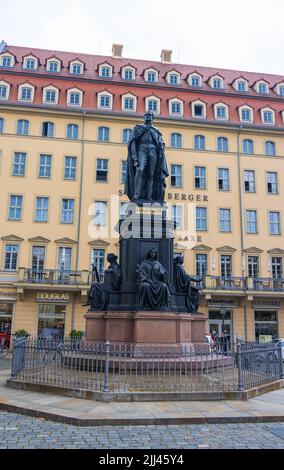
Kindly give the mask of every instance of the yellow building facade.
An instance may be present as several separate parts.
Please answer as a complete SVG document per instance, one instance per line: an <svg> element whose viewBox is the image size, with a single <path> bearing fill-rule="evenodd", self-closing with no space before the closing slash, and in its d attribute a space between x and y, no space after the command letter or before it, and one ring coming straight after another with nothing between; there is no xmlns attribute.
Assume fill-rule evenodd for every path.
<svg viewBox="0 0 284 470"><path fill-rule="evenodd" d="M124 163L127 157L126 129L131 129L143 119L143 112L104 112L86 107L74 108L5 102L0 102L0 118L3 124L0 135L0 323L2 332L24 329L32 335L69 334L72 329L84 330L85 326L86 300L93 264L102 275L108 253L118 254L118 238L115 228L121 209L120 204L128 200L123 194ZM200 309L208 318L208 330L221 334L222 330L232 338L240 337L249 340L284 337L284 286L283 263L284 251L283 222L284 149L283 130L278 126L252 125L209 119L199 120L157 114L154 123L161 130L166 146L166 154L170 175L167 182L166 199L170 214L177 222L174 252L184 254L186 272L204 276ZM23 121L28 122L28 132L18 132ZM73 131L78 134L74 139Z"/></svg>

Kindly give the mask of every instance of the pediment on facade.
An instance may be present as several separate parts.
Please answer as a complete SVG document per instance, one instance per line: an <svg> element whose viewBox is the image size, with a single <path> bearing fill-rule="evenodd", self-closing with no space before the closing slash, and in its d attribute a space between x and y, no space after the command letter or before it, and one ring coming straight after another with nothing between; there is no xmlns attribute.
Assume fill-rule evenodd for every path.
<svg viewBox="0 0 284 470"><path fill-rule="evenodd" d="M110 243L109 243L104 240L100 239L95 239L97 240L91 240L93 241L89 242L89 245L93 246L106 247L110 245Z"/></svg>
<svg viewBox="0 0 284 470"><path fill-rule="evenodd" d="M180 243L174 243L174 246L173 246L175 250L181 250L183 251L187 249L188 248L184 245Z"/></svg>
<svg viewBox="0 0 284 470"><path fill-rule="evenodd" d="M268 250L269 255L270 254L274 254L272 255L277 254L282 255L284 254L284 250L279 248L273 248L275 249Z"/></svg>
<svg viewBox="0 0 284 470"><path fill-rule="evenodd" d="M50 240L41 236L36 236L38 237L33 237L27 240L30 242L35 243L43 243L45 244L50 242Z"/></svg>
<svg viewBox="0 0 284 470"><path fill-rule="evenodd" d="M224 245L226 246L223 246L219 248L218 247L216 251L221 252L229 252L227 253L231 252L230 253L237 251L236 249L230 246Z"/></svg>
<svg viewBox="0 0 284 470"><path fill-rule="evenodd" d="M74 244L78 243L76 241L66 237L64 238L60 238L62 239L55 240L55 243L60 244Z"/></svg>
<svg viewBox="0 0 284 470"><path fill-rule="evenodd" d="M191 249L195 250L193 251L211 251L212 249L212 248L202 244L201 245L197 245Z"/></svg>
<svg viewBox="0 0 284 470"><path fill-rule="evenodd" d="M20 242L24 240L24 239L19 237L15 235L10 235L2 237L1 236L1 240L4 241L11 241Z"/></svg>
<svg viewBox="0 0 284 470"><path fill-rule="evenodd" d="M260 249L255 247L250 247L246 249L243 251L246 253L252 254L251 253L253 254L254 253L261 253L264 251Z"/></svg>

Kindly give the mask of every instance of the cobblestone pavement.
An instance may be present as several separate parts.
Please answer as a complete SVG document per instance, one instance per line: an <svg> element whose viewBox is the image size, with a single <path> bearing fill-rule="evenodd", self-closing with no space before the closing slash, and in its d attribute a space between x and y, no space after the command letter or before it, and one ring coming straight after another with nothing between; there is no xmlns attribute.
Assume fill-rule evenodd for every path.
<svg viewBox="0 0 284 470"><path fill-rule="evenodd" d="M32 418L13 413L0 412L0 449L7 448L11 449L22 448L62 448L69 449L73 448L118 449L133 449L137 448L144 449L169 449L244 448L256 449L263 448L284 449L284 423L254 424L224 424L190 425L146 426L121 426L79 427L48 421L38 418Z"/></svg>

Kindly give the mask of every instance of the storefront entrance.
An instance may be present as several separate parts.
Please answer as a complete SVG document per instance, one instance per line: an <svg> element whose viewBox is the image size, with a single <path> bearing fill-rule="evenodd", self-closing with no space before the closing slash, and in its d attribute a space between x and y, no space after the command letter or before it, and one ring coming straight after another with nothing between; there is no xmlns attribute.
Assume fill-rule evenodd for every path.
<svg viewBox="0 0 284 470"><path fill-rule="evenodd" d="M2 345L6 345L9 347L10 343L10 339L12 323L13 305L13 303L6 303L0 302L0 344Z"/></svg>
<svg viewBox="0 0 284 470"><path fill-rule="evenodd" d="M221 313L218 309L214 310L210 309L209 312L209 322L208 320L209 328L209 332L211 336L217 339L217 340L222 337L222 331L228 342L230 342L233 337L232 326L232 311L226 309L223 321Z"/></svg>

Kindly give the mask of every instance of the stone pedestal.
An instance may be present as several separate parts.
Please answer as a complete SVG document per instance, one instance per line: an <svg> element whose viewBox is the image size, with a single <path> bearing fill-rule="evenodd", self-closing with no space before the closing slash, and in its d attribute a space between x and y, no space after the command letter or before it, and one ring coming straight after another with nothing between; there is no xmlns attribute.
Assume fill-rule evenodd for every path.
<svg viewBox="0 0 284 470"><path fill-rule="evenodd" d="M168 312L151 312L147 311L131 312L101 312L89 311L86 315L86 341L101 342L108 340L113 343L126 344L132 345L136 348L150 347L160 349L164 349L168 351L181 349L185 350L193 345L204 343L205 327L205 323L207 319L204 314L195 314Z"/></svg>

